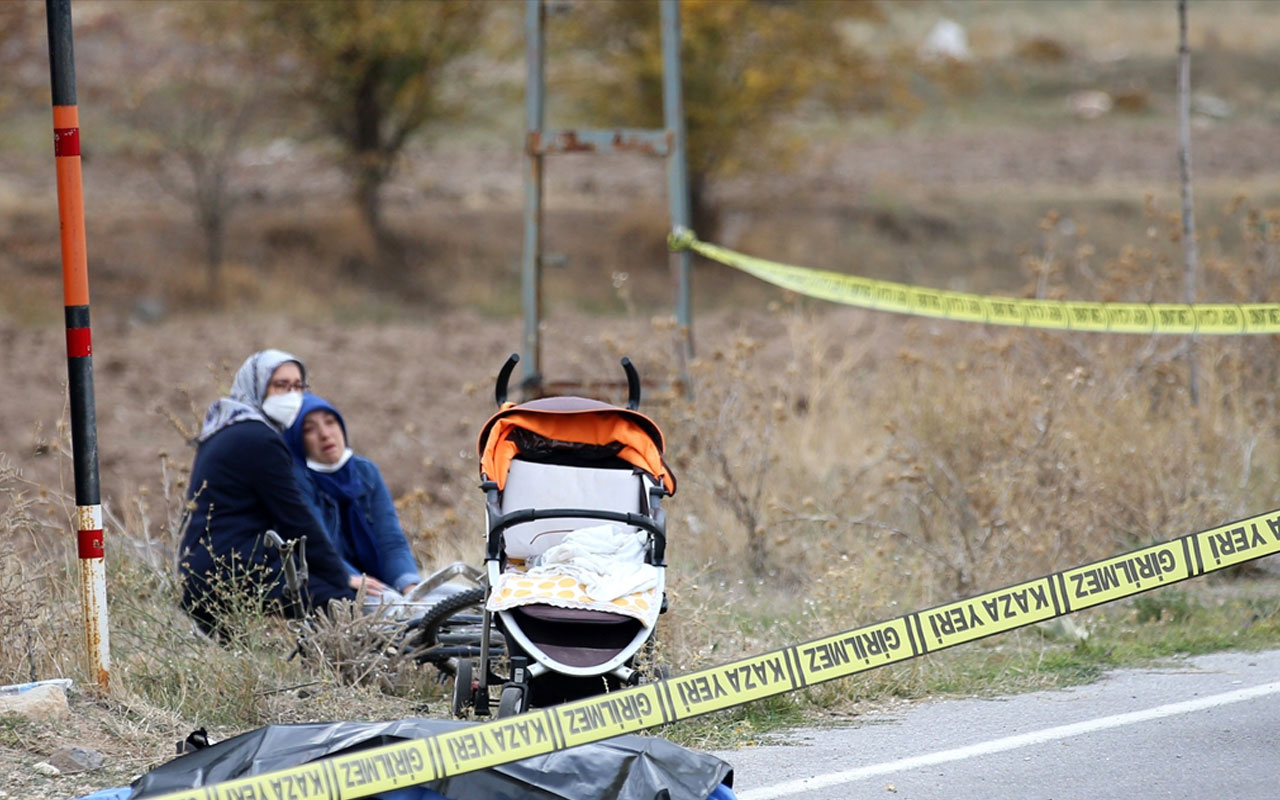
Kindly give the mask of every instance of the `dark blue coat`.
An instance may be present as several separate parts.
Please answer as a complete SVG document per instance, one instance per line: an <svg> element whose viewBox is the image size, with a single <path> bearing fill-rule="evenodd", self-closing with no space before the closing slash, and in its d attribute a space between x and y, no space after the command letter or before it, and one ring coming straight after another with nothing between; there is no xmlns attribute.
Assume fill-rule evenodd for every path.
<svg viewBox="0 0 1280 800"><path fill-rule="evenodd" d="M324 606L330 599L356 597L347 584L348 572L310 507L305 503L293 473L293 460L281 436L275 429L257 419L230 424L200 444L194 460L188 497L195 505L179 547L179 568L183 581L183 606L205 624L209 613L200 613L199 599L208 591L210 577L233 568L237 587L248 593L264 590L269 598L283 598L280 551L264 546L263 535L269 528L288 541L306 535L306 549L310 580L307 587L315 606Z"/></svg>

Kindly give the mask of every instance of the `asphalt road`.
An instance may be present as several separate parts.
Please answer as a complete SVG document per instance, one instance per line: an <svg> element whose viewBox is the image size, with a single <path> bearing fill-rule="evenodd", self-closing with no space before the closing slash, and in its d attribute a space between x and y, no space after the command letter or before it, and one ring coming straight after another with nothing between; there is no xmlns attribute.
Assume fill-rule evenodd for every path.
<svg viewBox="0 0 1280 800"><path fill-rule="evenodd" d="M1280 763L1275 744L1280 737L1280 650L1257 653L1223 653L1183 660L1159 668L1118 671L1091 685L995 699L946 700L904 706L901 711L868 714L849 726L794 730L765 745L715 753L735 767L735 791L741 800L843 800L859 798L942 800L1165 798L1274 798L1280 795Z"/></svg>

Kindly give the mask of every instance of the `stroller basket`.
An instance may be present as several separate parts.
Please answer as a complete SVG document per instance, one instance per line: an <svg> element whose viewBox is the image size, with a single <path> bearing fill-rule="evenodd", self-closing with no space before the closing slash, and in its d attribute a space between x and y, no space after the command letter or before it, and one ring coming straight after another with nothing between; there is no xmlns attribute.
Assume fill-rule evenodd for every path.
<svg viewBox="0 0 1280 800"><path fill-rule="evenodd" d="M573 668L598 671L634 640L643 627L641 622L635 619L605 612L540 605L532 605L516 609L511 612L513 622L535 646L559 663Z"/></svg>

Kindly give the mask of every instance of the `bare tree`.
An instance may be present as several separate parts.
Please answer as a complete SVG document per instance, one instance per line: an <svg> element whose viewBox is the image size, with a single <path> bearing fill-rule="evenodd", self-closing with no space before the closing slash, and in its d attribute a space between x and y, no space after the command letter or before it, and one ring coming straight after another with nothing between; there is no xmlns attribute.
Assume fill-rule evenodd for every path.
<svg viewBox="0 0 1280 800"><path fill-rule="evenodd" d="M179 3L147 21L162 29L147 41L133 41L137 55L129 72L134 78L118 90L127 118L136 133L133 142L134 154L142 159L162 189L188 207L201 236L207 289L213 299L218 295L229 217L246 192L236 190L233 172L250 126L264 104L264 69L239 37L225 35L243 25L247 9L237 3Z"/></svg>
<svg viewBox="0 0 1280 800"><path fill-rule="evenodd" d="M1178 0L1179 32L1179 67L1178 90L1180 179L1182 207L1182 238L1184 253L1184 275L1185 303L1194 304L1197 298L1198 260L1192 184L1190 126L1190 55L1187 37L1187 0ZM1187 340L1186 351L1189 370L1189 393L1192 406L1198 406L1199 393L1198 368L1196 357L1196 338L1193 333Z"/></svg>
<svg viewBox="0 0 1280 800"><path fill-rule="evenodd" d="M164 190L187 205L201 234L207 287L216 296L225 255L226 232L229 218L245 193L235 189L232 172L246 132L250 126L257 97L251 84L226 93L212 90L202 79L188 74L175 77L169 92L151 93L135 118L146 125L149 133L146 139L156 180ZM165 102L170 93L185 98L186 102Z"/></svg>

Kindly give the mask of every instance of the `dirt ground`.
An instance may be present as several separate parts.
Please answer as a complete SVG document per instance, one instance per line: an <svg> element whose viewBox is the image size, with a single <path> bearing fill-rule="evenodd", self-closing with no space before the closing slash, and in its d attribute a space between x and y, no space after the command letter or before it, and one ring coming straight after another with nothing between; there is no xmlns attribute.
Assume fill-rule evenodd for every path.
<svg viewBox="0 0 1280 800"><path fill-rule="evenodd" d="M423 497L425 527L410 532L421 552L474 559L479 553L475 436L493 406L492 379L508 354L520 350L518 280L521 185L518 149L451 142L412 157L387 191L392 220L430 245L430 257L442 261L439 284L411 305L350 289L360 276L316 277L319 296L347 310L314 314L276 294L282 310L274 314L259 302L213 310L170 299L171 271L192 270L196 250L183 210L130 163L87 155L85 161L98 442L103 506L136 539L142 517L160 524L160 456L182 471L194 455L185 440L247 354L267 346L292 351L306 362L312 387L344 412L353 446L380 464L394 497ZM928 262L938 223L894 196L931 199L967 196L1017 204L1020 191L1037 198L1031 219L1052 206L1054 195L1122 195L1138 206L1147 191L1176 199L1176 138L1171 116L1168 124L1123 119L1106 125L1076 119L1044 128L924 128L821 146L783 174L728 181L717 193L726 215L721 243L781 258L789 252L840 253L849 227L867 224L874 243L918 252L914 259ZM548 242L572 267L551 275L550 309L543 333L545 375L560 381L620 380L619 356L629 355L658 390L674 377L673 334L658 318L669 314L667 265L663 246L665 187L661 164L622 159L603 162L566 158L548 170ZM51 160L0 152L0 452L19 467L32 488L70 497L65 356ZM331 243L323 231L327 210L345 202L341 176L306 151L285 148L246 168L255 196L232 232L244 233L270 218L294 262ZM1194 157L1196 180L1217 196L1276 186L1280 155L1276 122L1257 118L1236 124L1203 118L1197 125ZM699 354L710 355L743 331L768 339L779 323L763 306L778 295L707 264L697 266L695 335ZM595 309L556 295L627 272L646 285L638 307L630 307L606 287ZM22 758L0 765L0 798L66 797L70 783L42 795ZM978 261L993 252L1014 252L1013 241L970 241L967 220L943 218L949 247ZM492 268L489 293L454 294L446 283L485 263ZM250 265L266 265L282 251L247 237L233 246L233 257ZM89 713L68 736L88 745L111 726ZM127 779L129 743L114 742L115 780ZM899 266L898 279L922 274L894 255L876 277ZM33 742L29 754L47 752L57 741ZM662 423L662 405L641 405ZM933 274L941 284L954 285L955 275ZM307 273L294 270L283 279L300 282ZM1036 242L1039 233L1026 229L1021 241ZM101 787L95 777L78 788Z"/></svg>
<svg viewBox="0 0 1280 800"><path fill-rule="evenodd" d="M428 306L387 320L315 320L291 308L279 314L173 309L152 318L138 311L149 284L126 265L131 247L141 247L130 220L158 210L145 178L121 164L91 161L86 165L97 417L104 503L118 506L158 476L157 456L163 452L178 466L188 464L191 453L173 420L192 431L207 404L228 387L231 374L248 353L268 345L295 352L307 363L314 388L346 412L354 444L382 464L395 495L421 488L450 503L474 473L473 436L491 407L492 379L508 353L520 351L521 320L466 308ZM888 178L913 190L1049 185L1070 191L1097 181L1115 181L1134 188L1168 186L1176 175L1174 135L1163 127L1082 127L1069 130L908 133L890 140L869 140L825 151L809 167L771 180L777 211L744 180L724 188L729 245L777 217L836 215L841 203L855 204ZM50 189L44 170L11 160L0 172L0 198L26 198L26 212L0 216L0 229L11 243L0 263L14 290L26 290L27 315L0 314L0 385L9 387L0 410L0 447L36 484L70 487L69 465L59 455L59 422L66 419L66 374L54 238L36 239L29 218ZM650 380L667 381L674 372L672 334L656 330L643 311L605 317L582 312L552 297L543 335L545 374L554 380L618 380L617 357L629 354ZM455 148L444 154L452 168L434 172L431 162L411 162L389 193L395 209L427 220L443 212L516 221L519 210L518 153ZM647 162L623 159L603 170L567 158L551 172L549 217L572 211L610 219L600 206L653 203L662 194L662 179ZM1205 184L1262 185L1280 164L1280 140L1271 124L1208 126L1196 136L1196 175ZM761 303L721 309L704 292L695 324L697 345L707 352L742 325L768 325ZM340 191L340 176L299 155L289 168L312 176L311 196ZM665 265L651 260L649 272L635 279L662 283L652 295L667 293ZM696 274L707 283L732 278L723 267L700 263ZM270 206L290 203L297 186L285 179L269 199ZM462 221L453 234L461 241L490 232ZM508 235L505 250L518 259L518 236ZM106 185L113 186L110 203L94 202ZM886 240L903 235L891 226L880 233ZM593 247L561 237L567 247ZM432 197L413 190L429 183ZM756 298L777 297L765 288ZM48 218L33 227L50 229Z"/></svg>
<svg viewBox="0 0 1280 800"><path fill-rule="evenodd" d="M157 489L162 452L178 467L188 467L193 454L175 420L189 432L197 429L205 407L228 389L231 375L249 353L270 346L297 354L306 362L312 387L344 412L353 446L380 464L394 497L422 488L447 506L460 502L459 490L476 480L475 438L484 419L494 410L493 381L506 356L519 349L520 321L497 321L460 310L415 323L314 324L275 318L230 321L224 318L175 319L155 324L112 325L109 321L95 325L95 386L103 502L118 514L143 485ZM48 487L71 486L71 475L58 425L65 417L65 345L60 330L7 327L0 331L4 385L21 386L23 402L5 402L0 452L8 453L31 481ZM669 380L667 340L655 341L647 322L608 323L582 317L556 320L546 331L548 373L563 379L620 381L623 376L615 353L628 354L648 376Z"/></svg>

